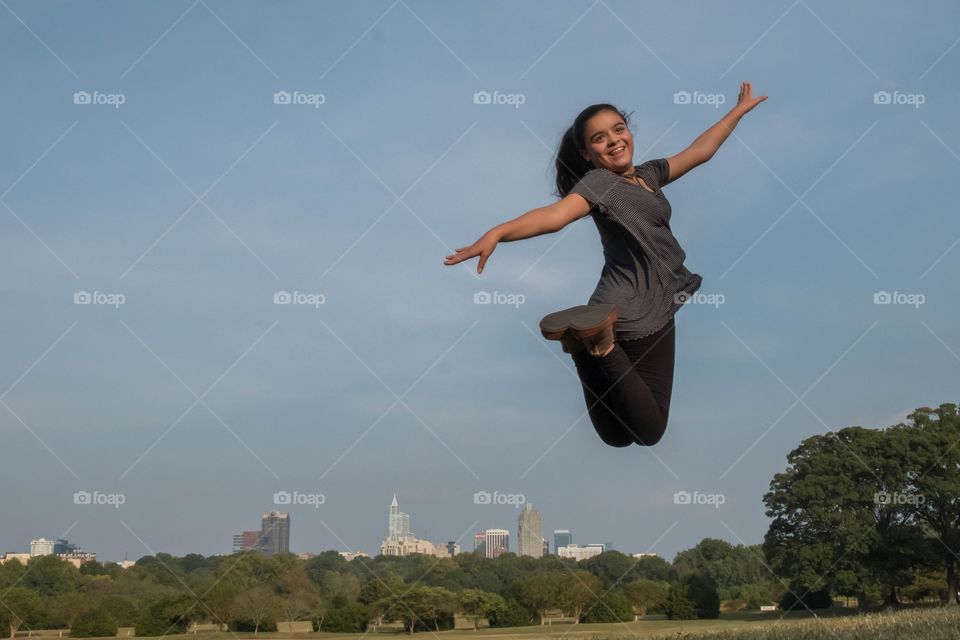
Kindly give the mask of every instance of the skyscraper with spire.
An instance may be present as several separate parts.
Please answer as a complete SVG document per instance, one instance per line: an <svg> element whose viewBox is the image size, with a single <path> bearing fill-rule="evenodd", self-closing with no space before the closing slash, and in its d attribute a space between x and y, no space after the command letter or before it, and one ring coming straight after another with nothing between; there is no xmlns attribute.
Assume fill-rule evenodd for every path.
<svg viewBox="0 0 960 640"><path fill-rule="evenodd" d="M403 556L415 553L434 555L447 555L446 545L439 547L428 541L415 538L412 534L409 515L400 511L396 495L395 493L389 508L388 534L381 544L380 551L381 555Z"/></svg>
<svg viewBox="0 0 960 640"><path fill-rule="evenodd" d="M396 494L394 494L390 507L388 526L388 540L401 540L405 538L412 537L409 514L400 512Z"/></svg>

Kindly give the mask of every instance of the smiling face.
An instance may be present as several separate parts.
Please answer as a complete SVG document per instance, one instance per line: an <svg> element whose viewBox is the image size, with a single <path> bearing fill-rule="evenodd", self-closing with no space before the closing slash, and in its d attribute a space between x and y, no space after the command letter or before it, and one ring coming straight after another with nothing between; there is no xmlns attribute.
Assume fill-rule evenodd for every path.
<svg viewBox="0 0 960 640"><path fill-rule="evenodd" d="M580 151L581 155L596 167L601 167L621 174L631 169L633 165L633 140L632 135L622 116L618 113L608 110L604 110L597 113L588 120L584 129L585 148Z"/></svg>

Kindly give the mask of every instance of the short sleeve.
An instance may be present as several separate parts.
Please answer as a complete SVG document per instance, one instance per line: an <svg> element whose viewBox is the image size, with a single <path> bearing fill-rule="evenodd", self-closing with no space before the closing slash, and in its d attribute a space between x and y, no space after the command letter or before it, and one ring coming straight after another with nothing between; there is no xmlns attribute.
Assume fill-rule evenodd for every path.
<svg viewBox="0 0 960 640"><path fill-rule="evenodd" d="M612 188L610 177L613 175L609 172L596 168L589 171L581 177L579 181L572 187L569 193L575 193L581 196L593 207L595 206L602 211L606 211L609 205L608 196Z"/></svg>
<svg viewBox="0 0 960 640"><path fill-rule="evenodd" d="M648 173L652 175L657 184L657 188L661 189L672 181L669 178L669 162L664 158L657 158L644 163L639 167L647 169Z"/></svg>

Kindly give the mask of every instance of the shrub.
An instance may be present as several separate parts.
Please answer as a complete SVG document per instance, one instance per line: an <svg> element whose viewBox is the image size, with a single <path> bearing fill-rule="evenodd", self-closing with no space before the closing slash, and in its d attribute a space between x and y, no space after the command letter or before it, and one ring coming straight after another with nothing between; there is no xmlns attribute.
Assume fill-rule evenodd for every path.
<svg viewBox="0 0 960 640"><path fill-rule="evenodd" d="M586 609L582 621L588 623L624 622L634 620L633 608L629 600L621 593L614 591L609 591Z"/></svg>
<svg viewBox="0 0 960 640"><path fill-rule="evenodd" d="M321 630L326 632L349 633L362 633L366 631L368 619L368 613L366 608L359 604L352 604L348 603L341 606L336 606L332 607L324 618L323 625Z"/></svg>

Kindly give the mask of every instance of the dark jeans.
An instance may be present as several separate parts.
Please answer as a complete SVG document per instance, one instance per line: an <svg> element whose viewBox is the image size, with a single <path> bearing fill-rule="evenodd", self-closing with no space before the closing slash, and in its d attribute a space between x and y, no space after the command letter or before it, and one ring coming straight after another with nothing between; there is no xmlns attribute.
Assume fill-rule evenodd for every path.
<svg viewBox="0 0 960 640"><path fill-rule="evenodd" d="M597 433L606 444L616 447L625 447L635 443L645 446L655 445L661 438L667 425L673 382L675 355L675 320L671 318L665 326L653 334L639 339L617 341L612 351L605 356L597 357L584 352L573 355L591 420Z"/></svg>

